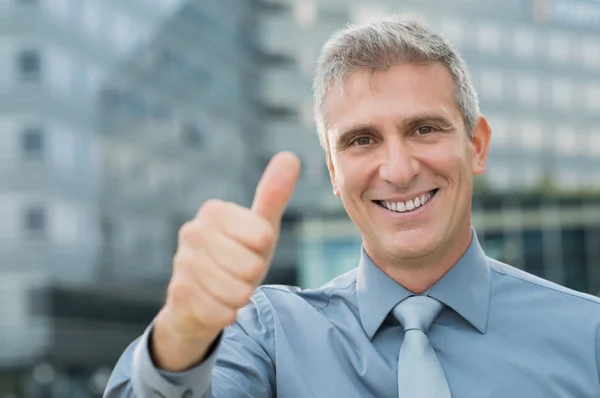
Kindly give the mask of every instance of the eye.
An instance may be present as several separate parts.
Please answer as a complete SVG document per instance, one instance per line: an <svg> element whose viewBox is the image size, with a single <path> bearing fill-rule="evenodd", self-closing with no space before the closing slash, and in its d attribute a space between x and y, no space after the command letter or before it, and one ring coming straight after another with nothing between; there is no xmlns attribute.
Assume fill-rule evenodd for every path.
<svg viewBox="0 0 600 398"><path fill-rule="evenodd" d="M435 128L431 126L422 126L417 129L416 132L419 135L427 135L433 133L435 130Z"/></svg>
<svg viewBox="0 0 600 398"><path fill-rule="evenodd" d="M363 146L368 145L372 142L372 139L369 137L359 137L357 138L351 142L351 145L359 146Z"/></svg>

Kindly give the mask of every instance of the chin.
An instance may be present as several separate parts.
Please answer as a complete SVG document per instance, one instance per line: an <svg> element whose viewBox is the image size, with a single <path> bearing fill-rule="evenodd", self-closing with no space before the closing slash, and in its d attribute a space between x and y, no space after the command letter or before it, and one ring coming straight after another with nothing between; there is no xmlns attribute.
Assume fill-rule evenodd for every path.
<svg viewBox="0 0 600 398"><path fill-rule="evenodd" d="M419 258L427 255L437 249L441 241L440 237L432 233L423 233L423 231L415 230L403 231L402 233L398 233L393 241L388 243L389 251L392 252L395 257L402 258Z"/></svg>

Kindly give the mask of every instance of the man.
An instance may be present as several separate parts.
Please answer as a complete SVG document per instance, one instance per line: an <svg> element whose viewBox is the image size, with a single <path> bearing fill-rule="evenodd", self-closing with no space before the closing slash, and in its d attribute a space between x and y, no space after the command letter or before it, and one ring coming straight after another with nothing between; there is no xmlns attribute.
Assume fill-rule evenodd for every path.
<svg viewBox="0 0 600 398"><path fill-rule="evenodd" d="M319 60L314 85L318 131L325 153L334 191L361 233L363 244L357 268L312 291L280 286L258 286L266 272L277 240L280 219L299 174L299 161L289 153L276 154L263 175L251 210L214 200L204 204L194 220L182 227L165 305L147 331L124 352L110 380L104 397L296 397L505 398L600 397L600 300L557 285L486 257L471 226L472 176L484 173L492 129L479 111L477 98L464 62L448 43L416 20L389 17L345 29L327 41Z"/></svg>

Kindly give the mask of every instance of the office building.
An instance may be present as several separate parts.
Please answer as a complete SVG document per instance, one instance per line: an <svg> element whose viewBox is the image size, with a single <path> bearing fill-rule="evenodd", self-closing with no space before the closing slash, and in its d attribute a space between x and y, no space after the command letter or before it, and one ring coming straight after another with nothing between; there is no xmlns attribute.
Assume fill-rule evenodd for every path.
<svg viewBox="0 0 600 398"><path fill-rule="evenodd" d="M179 225L193 216L202 200L212 196L248 203L248 188L257 177L245 140L257 140L253 133L258 130L254 84L258 84L253 59L254 2L229 1L129 0L49 0L27 1L1 0L0 5L0 108L2 179L0 197L3 226L0 230L2 240L0 306L3 330L0 349L0 397L97 397L117 357L152 319L163 300Z"/></svg>
<svg viewBox="0 0 600 398"><path fill-rule="evenodd" d="M270 140L273 146L294 148L307 163L302 191L311 193L311 199L303 203L300 193L297 204L307 218L299 225L301 285L315 287L342 271L355 267L360 241L356 231L341 210L341 203L332 194L323 154L319 152L312 119L311 79L318 51L329 35L349 22L360 22L372 17L401 12L415 13L448 38L465 58L480 98L481 110L489 119L493 132L487 171L484 177L477 179L477 195L482 197L474 201L475 224L481 231L483 244L490 254L540 275L575 288L596 293L600 286L592 271L598 221L585 210L595 202L586 196L600 193L600 25L598 19L600 4L586 1L524 1L504 2L459 0L444 2L404 1L298 1L268 0L271 12L262 14L262 44L284 61L265 71L265 99L286 108L284 120L272 120L269 129L274 137L286 131L286 138ZM576 205L560 198L559 192L585 195L580 200L589 205ZM496 222L497 214L510 214L513 220L511 225ZM574 254L574 242L578 242L576 251L586 258L568 261Z"/></svg>

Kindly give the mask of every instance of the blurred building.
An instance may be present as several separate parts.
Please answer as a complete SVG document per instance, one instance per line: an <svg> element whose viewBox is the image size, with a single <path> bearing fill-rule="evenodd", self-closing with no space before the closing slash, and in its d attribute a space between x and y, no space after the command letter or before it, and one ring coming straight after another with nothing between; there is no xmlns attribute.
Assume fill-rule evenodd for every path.
<svg viewBox="0 0 600 398"><path fill-rule="evenodd" d="M209 198L219 198L250 206L257 182L272 153L264 144L270 137L265 136L264 123L277 111L262 101L260 88L262 83L261 65L271 62L270 55L261 51L258 40L257 20L260 4L255 1L191 1L187 2L145 46L140 46L108 78L101 95L104 171L101 205L102 213L101 235L104 278L164 284L171 274L171 262L181 224L193 218L200 205ZM289 220L293 220L293 210L286 215L284 231L269 278L295 283L296 256L293 237L288 231Z"/></svg>
<svg viewBox="0 0 600 398"><path fill-rule="evenodd" d="M600 295L600 270L597 265L597 259L600 254L600 197L572 197L506 194L502 195L479 195L474 203L473 222L479 241L489 256L545 278L584 292ZM308 217L297 226L300 239L300 270L299 281L302 286L314 288L320 286L334 277L357 266L357 260L361 247L361 240L358 231L345 214L333 213L325 217Z"/></svg>
<svg viewBox="0 0 600 398"><path fill-rule="evenodd" d="M600 23L600 4L596 2L551 0L547 1L516 0L503 2L462 0L438 2L377 0L367 1L268 0L270 12L261 14L262 42L265 49L284 61L265 69L265 99L286 108L280 119L270 121L271 145L278 148L292 148L300 153L306 164L303 185L298 191L310 192L311 198L306 206L300 193L295 203L308 218L299 227L301 252L300 281L303 286L318 286L344 270L355 267L360 240L341 208L340 202L333 197L323 157L314 134L310 85L315 62L321 46L331 33L347 24L397 12L415 13L444 34L458 49L466 60L480 97L482 111L490 120L493 131L488 167L485 177L477 179L477 193L483 197L475 205L476 220L490 220L507 209L519 220L522 212L542 221L519 225L519 221L507 226L501 223L478 225L484 244L490 253L547 278L580 290L596 293L600 289L597 276L590 275L597 231L599 221L577 206L572 210L568 201L558 199L557 192L581 194L580 200L587 201L585 195L600 192ZM576 252L585 257L568 261ZM516 193L521 193L532 199L515 198ZM570 248L578 241L577 250ZM546 222L557 223L548 228Z"/></svg>
<svg viewBox="0 0 600 398"><path fill-rule="evenodd" d="M256 177L244 139L256 140L257 119L253 97L257 83L251 45L253 38L253 2L235 1L126 0L44 0L30 1L0 0L0 106L1 216L1 276L0 397L75 397L98 396L112 366L126 345L141 333L162 303L179 226L193 215L201 201L210 195L248 203L248 189Z"/></svg>
<svg viewBox="0 0 600 398"><path fill-rule="evenodd" d="M498 191L527 190L550 181L565 190L600 189L600 26L597 22L600 4L583 0L565 1L512 0L503 2L462 0L432 1L355 0L351 1L317 0L265 0L272 12L262 14L262 44L281 62L265 70L265 98L285 109L285 117L269 122L273 137L270 146L298 149L307 164L304 184L311 188L298 190L318 192L307 208L336 208L337 201L332 201L323 156L317 149L318 143L313 137L312 102L310 86L315 60L322 44L332 32L343 27L348 22L359 22L375 16L401 12L412 12L443 33L464 56L479 94L483 113L491 120L493 135L486 185ZM565 11L566 3L574 7Z"/></svg>
<svg viewBox="0 0 600 398"><path fill-rule="evenodd" d="M592 190L600 187L600 32L597 21L600 3L578 0L565 12L565 0L485 2L458 0L440 2L363 0L0 0L0 176L1 250L0 261L0 397L96 397L119 354L144 329L162 303L180 225L192 217L203 200L214 197L250 205L257 181L271 155L280 150L291 149L303 159L303 173L285 217L273 267L266 282L316 286L355 266L360 240L331 189L324 156L314 130L311 85L317 53L330 34L347 23L394 11L415 11L444 32L465 56L494 131L489 171L481 182L482 191L499 193L479 197L475 204L475 224L489 253L530 271L584 291L600 291L600 281L590 262L598 256L598 202L593 198L563 199L543 193L554 190ZM531 196L512 196L511 191L538 190Z"/></svg>

